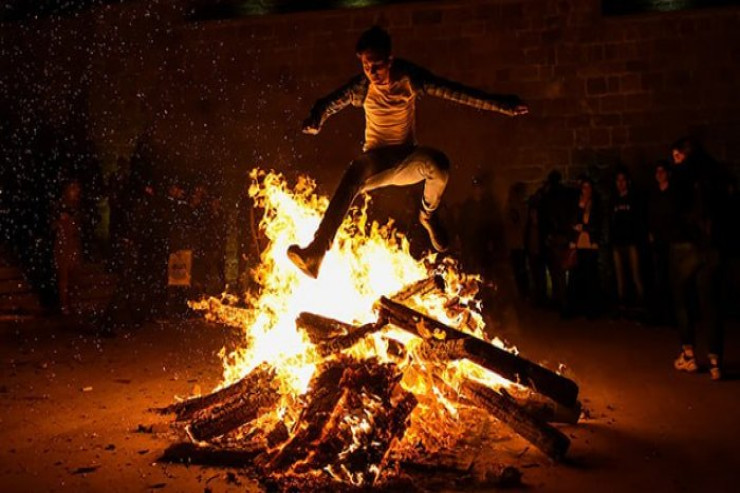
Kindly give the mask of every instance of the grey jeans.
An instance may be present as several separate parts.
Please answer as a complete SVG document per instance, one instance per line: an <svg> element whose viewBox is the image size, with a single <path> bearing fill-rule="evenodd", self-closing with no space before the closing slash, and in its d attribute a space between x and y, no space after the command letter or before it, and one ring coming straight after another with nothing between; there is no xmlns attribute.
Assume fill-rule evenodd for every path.
<svg viewBox="0 0 740 493"><path fill-rule="evenodd" d="M442 152L429 147L408 145L380 147L366 151L351 162L344 174L331 200L327 210L315 235L312 245L326 250L330 249L337 231L357 195L387 186L406 186L424 181L423 207L430 212L438 207L449 177L449 160Z"/></svg>

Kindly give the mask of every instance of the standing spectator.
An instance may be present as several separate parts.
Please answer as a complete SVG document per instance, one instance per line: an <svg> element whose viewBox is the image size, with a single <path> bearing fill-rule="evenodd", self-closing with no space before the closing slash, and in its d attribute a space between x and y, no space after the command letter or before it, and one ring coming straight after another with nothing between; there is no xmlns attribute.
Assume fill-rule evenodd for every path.
<svg viewBox="0 0 740 493"><path fill-rule="evenodd" d="M80 182L76 180L72 180L65 185L59 206L59 210L54 223L55 238L54 243L54 258L56 269L58 288L59 303L61 311L64 315L69 315L72 309L70 292L75 286L76 277L82 260L81 215L82 188Z"/></svg>
<svg viewBox="0 0 740 493"><path fill-rule="evenodd" d="M494 249L494 233L496 226L495 204L485 185L483 176L475 176L472 181L472 194L462 205L458 222L463 263L468 271L487 277L491 272Z"/></svg>
<svg viewBox="0 0 740 493"><path fill-rule="evenodd" d="M128 172L128 163L125 158L119 157L117 164L117 170L110 176L108 184L109 226L109 270L120 274L129 262L128 256L131 252L128 236L130 232L130 220L132 205L132 191L130 187L130 176Z"/></svg>
<svg viewBox="0 0 740 493"><path fill-rule="evenodd" d="M576 264L573 269L569 284L569 294L572 301L571 305L574 314L584 314L590 317L594 317L600 313L601 305L598 259L599 255L599 244L601 240L602 212L599 198L594 191L594 185L590 178L584 176L580 181L580 195L577 207L575 223L572 227L571 241L569 247L576 250Z"/></svg>
<svg viewBox="0 0 740 493"><path fill-rule="evenodd" d="M526 264L525 237L527 218L526 187L524 183L518 182L510 186L505 213L505 238L509 255L510 264L520 299L525 299L529 294L529 284Z"/></svg>
<svg viewBox="0 0 740 493"><path fill-rule="evenodd" d="M192 274L191 291L193 295L197 296L206 292L207 263L206 259L210 241L208 235L209 221L210 223L208 198L206 186L197 183L192 190L188 202L189 212L183 220L187 222L185 229L189 244L192 249Z"/></svg>
<svg viewBox="0 0 740 493"><path fill-rule="evenodd" d="M610 227L613 259L614 263L619 307L619 312L624 312L628 306L626 291L628 278L633 287L636 304L641 307L644 302L644 292L638 247L642 241L644 229L642 221L642 215L636 195L633 191L628 172L625 168L619 168L615 177L615 197L611 208L610 221Z"/></svg>
<svg viewBox="0 0 740 493"><path fill-rule="evenodd" d="M651 305L652 317L655 323L669 323L673 320L669 284L669 258L670 244L675 235L676 221L675 211L677 210L676 195L670 183L670 163L661 160L655 167L655 184L650 193L648 203L648 222L649 240L652 257L653 275Z"/></svg>
<svg viewBox="0 0 740 493"><path fill-rule="evenodd" d="M213 197L208 200L205 225L205 246L203 254L205 278L205 293L213 295L218 294L224 291L226 278L225 267L226 221L220 198Z"/></svg>
<svg viewBox="0 0 740 493"><path fill-rule="evenodd" d="M573 213L576 207L578 195L561 183L562 175L555 169L548 176L539 206L538 215L540 227L540 233L545 243L547 268L550 274L552 286L552 299L556 309L564 316L569 314L567 291L567 273L569 267L563 260L568 257L569 239L572 235Z"/></svg>
<svg viewBox="0 0 740 493"><path fill-rule="evenodd" d="M698 368L694 347L695 343L695 330L697 318L688 310L695 293L699 301L699 315L707 330L709 353L710 375L714 381L722 378L723 326L719 310L721 269L718 245L723 242L719 235L721 228L713 228L718 224L719 212L728 206L727 187L727 177L717 162L710 157L692 140L684 138L675 143L672 149L673 161L671 185L677 193L676 208L676 237L670 248L670 270L673 298L682 346L682 352L674 362L674 367L679 371L696 372Z"/></svg>
<svg viewBox="0 0 740 493"><path fill-rule="evenodd" d="M545 257L545 250L544 239L541 234L541 230L539 214L540 202L544 193L544 184L530 197L527 203L527 218L525 228L525 246L528 266L531 279L531 293L534 304L539 307L544 306L547 296L547 271Z"/></svg>
<svg viewBox="0 0 740 493"><path fill-rule="evenodd" d="M236 204L236 228L238 259L238 294L242 295L253 287L252 271L259 263L265 240L259 226L263 211L245 189Z"/></svg>
<svg viewBox="0 0 740 493"><path fill-rule="evenodd" d="M168 315L182 316L187 313L187 295L192 285L192 267L193 253L190 227L192 223L192 212L186 200L186 191L177 179L173 179L168 189L166 213L168 232L168 279L167 309Z"/></svg>

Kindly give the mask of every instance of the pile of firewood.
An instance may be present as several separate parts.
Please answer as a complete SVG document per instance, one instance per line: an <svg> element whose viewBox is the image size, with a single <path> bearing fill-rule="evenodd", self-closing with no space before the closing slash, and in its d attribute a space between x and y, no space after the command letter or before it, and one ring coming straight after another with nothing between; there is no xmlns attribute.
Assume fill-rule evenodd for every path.
<svg viewBox="0 0 740 493"><path fill-rule="evenodd" d="M376 358L357 359L342 352L371 334L391 325L423 339L412 355L427 364L442 367L452 361L465 359L518 385L522 392L491 388L471 378L465 379L453 389L440 378L436 383L450 402L479 409L506 425L549 457L558 460L564 457L570 444L568 437L549 423L556 422L576 423L579 416L578 387L572 380L476 337L448 326L405 304L414 296L445 288L441 276L433 276L410 286L390 298L383 297L377 302L378 320L371 324L357 326L309 313L302 313L296 321L297 327L305 332L324 360L313 375L307 392L299 398L301 414L289 430L282 422L272 423L258 441L239 433L275 407L281 398L275 369L264 363L236 383L210 394L176 403L158 411L175 414L175 421L198 446L199 454L207 453L225 462L244 460L259 465L263 474L287 478L310 477L314 480L339 481L349 484L375 485L393 460L391 450L403 437L410 424L408 420L421 398L402 388L404 347L396 348L398 362L379 362Z"/></svg>

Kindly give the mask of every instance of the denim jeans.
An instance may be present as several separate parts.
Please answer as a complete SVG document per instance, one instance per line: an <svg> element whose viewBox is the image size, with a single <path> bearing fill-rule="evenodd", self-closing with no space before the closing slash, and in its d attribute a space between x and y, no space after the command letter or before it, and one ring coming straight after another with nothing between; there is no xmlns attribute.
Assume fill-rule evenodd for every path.
<svg viewBox="0 0 740 493"><path fill-rule="evenodd" d="M329 250L338 229L357 195L387 186L406 186L424 181L423 207L428 211L433 211L438 207L447 183L449 174L449 160L442 152L428 147L408 145L380 147L366 151L351 162L345 171L314 237L312 246Z"/></svg>
<svg viewBox="0 0 740 493"><path fill-rule="evenodd" d="M636 245L615 245L612 249L615 273L617 284L617 291L619 303L622 304L625 302L626 290L626 285L625 272L628 272L634 288L637 303L640 304L644 301L644 289L640 264L640 256Z"/></svg>
<svg viewBox="0 0 740 493"><path fill-rule="evenodd" d="M682 343L684 345L694 345L696 319L701 318L706 329L707 333L709 353L714 354L721 358L723 346L723 328L719 310L720 296L720 257L716 249L708 249L704 250L691 243L675 243L670 245L670 279L676 316ZM698 302L699 312L698 317L690 309L695 295Z"/></svg>

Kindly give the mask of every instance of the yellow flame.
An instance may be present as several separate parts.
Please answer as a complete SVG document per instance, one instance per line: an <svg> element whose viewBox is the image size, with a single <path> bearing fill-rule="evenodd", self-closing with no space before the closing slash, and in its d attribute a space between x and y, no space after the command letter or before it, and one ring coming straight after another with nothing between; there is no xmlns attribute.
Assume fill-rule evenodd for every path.
<svg viewBox="0 0 740 493"><path fill-rule="evenodd" d="M380 297L391 295L405 286L432 275L429 266L436 260L433 255L419 261L410 254L408 240L394 229L392 223L382 226L376 223L367 224L367 198L360 209L347 217L339 231L332 249L326 254L318 280L311 279L299 272L285 254L291 244L307 245L310 241L328 204L328 199L315 195L315 182L303 176L291 190L282 174L255 169L251 173L250 195L265 213L259 227L269 241L252 273L260 286L256 293L245 293L246 309L238 309L214 299L191 303L195 308L207 311L212 316L243 331L244 344L230 353L222 352L224 369L222 386L237 381L263 362L268 362L277 370L283 398L267 421L293 423L299 411L298 397L306 392L311 376L322 359L305 335L296 328L295 321L300 312L309 312L355 324L371 323L378 319L372 307ZM401 365L405 372L401 384L408 391L427 397L418 407L432 411L413 414L420 420L429 415L439 419L456 419L456 405L437 387L432 374L436 371L411 355L421 339L397 328L387 327L382 331L370 335L345 352L359 358L376 357L380 361L389 361L389 341L395 341L405 347L407 355ZM450 326L485 339L484 324L476 294L477 279L460 274L454 261L437 262L436 273L445 279L446 291L413 296L404 303ZM458 361L436 372L453 390L463 374L494 387L513 384L467 361ZM367 432L368 420L347 416L354 437ZM334 476L343 476L353 483L359 480L348 471L328 468L327 472ZM504 348L503 342L495 338L492 343Z"/></svg>

